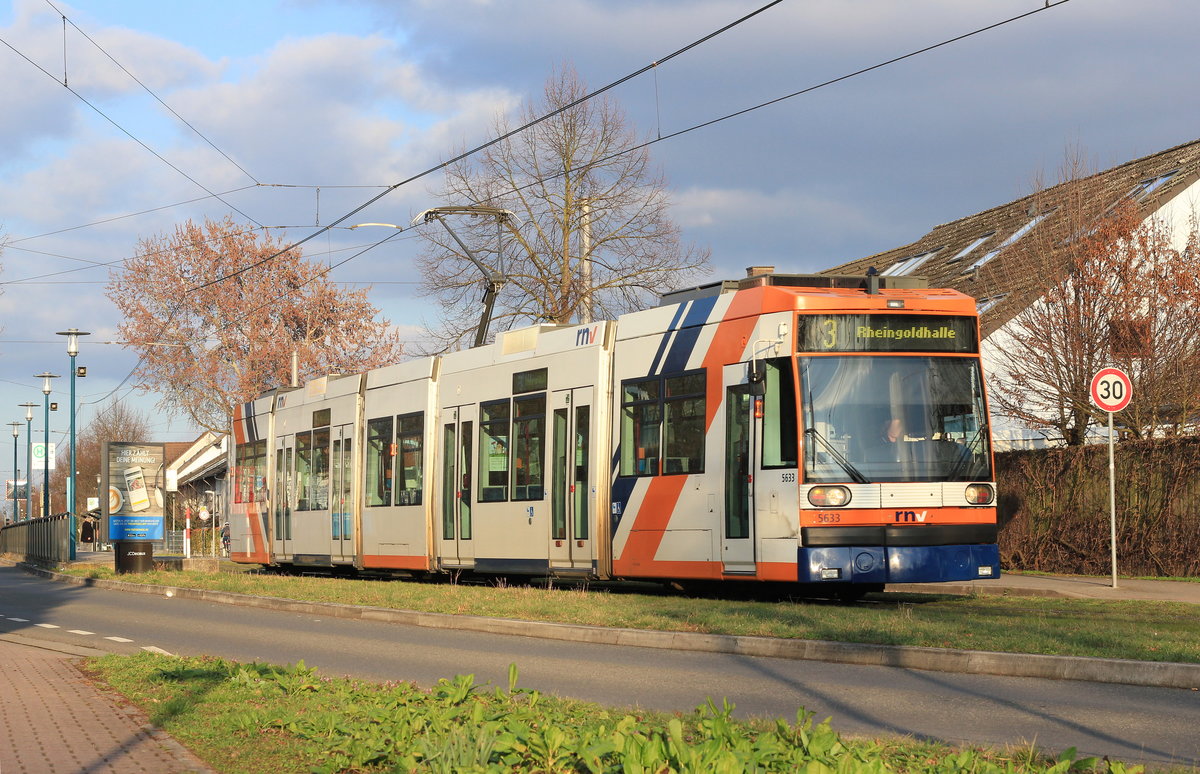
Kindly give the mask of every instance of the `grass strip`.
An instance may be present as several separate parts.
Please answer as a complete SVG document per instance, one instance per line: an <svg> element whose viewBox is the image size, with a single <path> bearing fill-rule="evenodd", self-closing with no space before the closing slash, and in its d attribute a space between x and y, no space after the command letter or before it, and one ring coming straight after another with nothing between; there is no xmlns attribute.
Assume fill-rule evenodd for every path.
<svg viewBox="0 0 1200 774"><path fill-rule="evenodd" d="M614 709L518 689L516 667L511 667L507 689L476 686L471 675L441 680L429 691L410 683L378 683L322 677L302 663L289 667L239 663L211 657L182 658L146 653L133 656L107 656L87 662L88 673L144 710L156 726L168 732L216 770L228 774L287 774L291 772L573 772L639 774L666 772L802 772L810 774L841 772L1055 772L1140 772L1142 767L1088 758L1080 760L1073 749L1052 760L1029 748L1006 751L959 749L908 740L847 740L801 708L794 723L782 720L743 722L732 718L732 705L708 702L689 714L664 714Z"/></svg>
<svg viewBox="0 0 1200 774"><path fill-rule="evenodd" d="M864 603L840 604L816 600L754 601L599 589L591 587L494 586L290 576L237 572L160 571L116 576L110 567L71 567L66 574L146 584L205 589L296 600L609 627L976 650L1200 664L1200 619L1195 606L1181 603L984 596L971 597L892 593L871 595Z"/></svg>

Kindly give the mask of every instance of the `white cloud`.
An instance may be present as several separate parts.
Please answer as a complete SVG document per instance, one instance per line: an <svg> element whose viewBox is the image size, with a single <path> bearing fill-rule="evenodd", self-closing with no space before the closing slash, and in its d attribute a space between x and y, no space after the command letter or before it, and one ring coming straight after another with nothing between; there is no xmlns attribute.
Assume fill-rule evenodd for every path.
<svg viewBox="0 0 1200 774"><path fill-rule="evenodd" d="M765 190L749 188L704 188L692 187L673 196L672 212L677 222L684 228L707 228L718 227L731 230L757 229L766 226L777 228L797 219L825 222L831 230L860 229L870 227L870 218L859 206L824 196L792 189Z"/></svg>
<svg viewBox="0 0 1200 774"><path fill-rule="evenodd" d="M934 225L1020 196L1038 167L1054 167L1064 145L1075 140L1104 167L1195 138L1198 123L1187 57L1200 6L1163 0L1092 0L1064 5L994 31L653 147L653 158L676 187L673 212L687 240L710 246L720 276L756 262L799 270L822 268L911 241ZM538 95L551 69L571 60L593 88L620 77L760 6L752 0L421 0L361 0L347 12L344 0L295 0L279 5L215 2L210 12L236 20L237 46L203 39L203 28L157 36L134 7L89 8L86 32L259 181L298 187L255 187L218 200L206 200L14 245L2 254L3 280L72 269L75 261L22 252L16 246L93 260L127 256L140 236L162 232L185 218L221 217L232 205L267 225L289 225L292 239L353 210L384 189L492 137L494 116ZM778 6L611 92L644 132L674 131L853 71L1039 5L1017 0L990 3L815 0ZM62 72L62 19L41 0L15 0L0 35L50 73L46 75L10 51L0 51L0 227L12 238L44 233L205 196L200 188L144 150L55 82ZM122 126L212 191L227 190L254 182L167 113L96 49L71 31L67 48L70 82ZM59 348L5 345L4 340L41 340L64 325L103 330L116 323L99 286L7 285L0 301L6 327L0 346L13 373L34 373L62 360ZM409 280L414 242L400 237L335 271L339 281ZM428 205L439 179L433 174L354 214L355 221L401 222ZM409 328L432 311L403 286L379 285L371 297ZM382 234L333 231L305 244L306 255L341 261L343 248L380 239ZM104 279L94 268L63 277Z"/></svg>

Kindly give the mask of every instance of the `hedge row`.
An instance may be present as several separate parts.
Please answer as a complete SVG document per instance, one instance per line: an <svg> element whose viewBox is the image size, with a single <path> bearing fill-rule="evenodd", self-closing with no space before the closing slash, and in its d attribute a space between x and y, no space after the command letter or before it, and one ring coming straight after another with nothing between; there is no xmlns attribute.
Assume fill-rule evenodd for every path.
<svg viewBox="0 0 1200 774"><path fill-rule="evenodd" d="M1086 574L1106 574L1111 568L1108 445L1009 452L997 455L997 480L1000 493L1000 549L1003 564L1006 568ZM1200 437L1143 441L1121 441L1116 445L1115 464L1118 568L1122 574L1183 577L1200 575Z"/></svg>

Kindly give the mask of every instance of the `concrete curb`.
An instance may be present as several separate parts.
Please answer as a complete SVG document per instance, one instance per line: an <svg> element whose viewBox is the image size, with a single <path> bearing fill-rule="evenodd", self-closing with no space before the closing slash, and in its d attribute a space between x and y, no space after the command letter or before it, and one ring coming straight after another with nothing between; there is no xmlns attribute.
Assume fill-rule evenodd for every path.
<svg viewBox="0 0 1200 774"><path fill-rule="evenodd" d="M881 645L763 637L638 630L434 613L329 603L316 603L207 590L128 583L114 580L78 578L21 563L27 572L59 582L127 592L150 594L331 617L567 641L876 666L883 666L946 672L1071 680L1200 690L1200 664L1157 662Z"/></svg>

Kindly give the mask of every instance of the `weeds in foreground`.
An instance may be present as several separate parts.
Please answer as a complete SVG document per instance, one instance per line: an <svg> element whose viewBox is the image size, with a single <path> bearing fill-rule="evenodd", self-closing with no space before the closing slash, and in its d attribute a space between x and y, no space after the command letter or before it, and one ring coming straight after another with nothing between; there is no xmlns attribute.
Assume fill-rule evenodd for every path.
<svg viewBox="0 0 1200 774"><path fill-rule="evenodd" d="M285 667L257 663L242 664L209 657L181 658L142 654L130 657L109 656L90 662L95 674L145 708L156 723L188 745L221 772L301 772L571 772L639 774L674 772L935 772L1024 773L1106 772L1132 774L1141 768L1092 758L1079 758L1073 749L1049 760L1026 748L1010 754L969 749L956 750L914 741L863 742L843 740L826 721L817 723L810 712L799 710L794 721L743 722L732 717L734 706L709 700L689 714L664 715L603 708L518 688L517 667L510 666L507 689L478 686L470 674L441 680L429 691L410 683L379 684L322 677L302 663Z"/></svg>

